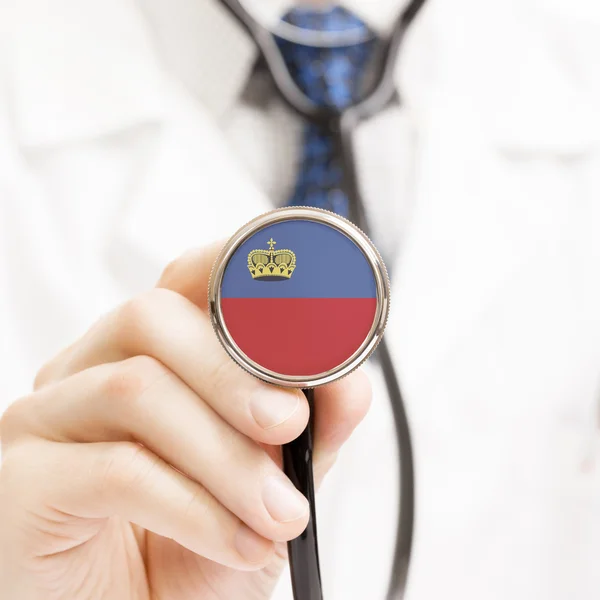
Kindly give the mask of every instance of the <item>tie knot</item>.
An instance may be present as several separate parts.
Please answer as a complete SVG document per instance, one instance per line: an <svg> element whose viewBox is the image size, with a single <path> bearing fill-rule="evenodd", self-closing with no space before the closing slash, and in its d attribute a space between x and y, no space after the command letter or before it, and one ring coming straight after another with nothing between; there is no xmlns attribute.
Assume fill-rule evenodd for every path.
<svg viewBox="0 0 600 600"><path fill-rule="evenodd" d="M283 17L284 21L300 29L304 29L314 32L325 32L334 43L325 47L309 45L281 38L277 40L283 58L292 77L301 90L317 105L340 110L350 105L358 99L363 75L374 45L367 25L358 17L342 7L335 7L325 11L320 11L301 8L294 8ZM341 33L350 31L356 32L356 39L364 40L353 44L335 45L336 32Z"/></svg>

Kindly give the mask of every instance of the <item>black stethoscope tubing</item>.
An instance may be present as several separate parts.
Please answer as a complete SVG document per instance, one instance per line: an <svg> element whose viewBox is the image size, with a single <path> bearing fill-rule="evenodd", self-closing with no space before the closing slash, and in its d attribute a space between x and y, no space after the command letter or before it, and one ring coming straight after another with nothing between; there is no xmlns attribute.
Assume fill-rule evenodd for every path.
<svg viewBox="0 0 600 600"><path fill-rule="evenodd" d="M412 0L398 17L383 50L378 72L372 87L359 102L341 112L318 106L303 94L290 75L277 46L273 33L259 23L242 5L239 0L220 0L252 37L266 66L276 89L286 104L304 119L328 128L338 142L338 152L343 166L345 191L350 201L350 219L369 236L370 229L358 179L351 135L359 123L379 113L392 103L401 101L394 80L395 70L406 31L427 0ZM377 349L378 355L392 407L397 438L399 457L400 502L396 544L387 600L397 600L403 597L407 582L414 526L415 493L413 452L409 425L399 381L385 336ZM318 552L312 469L312 434L310 426L297 440L283 448L285 469L295 484L311 500L311 519L306 531L299 538L288 545L295 600L322 600L322 594ZM307 389L306 393L312 410L312 391Z"/></svg>

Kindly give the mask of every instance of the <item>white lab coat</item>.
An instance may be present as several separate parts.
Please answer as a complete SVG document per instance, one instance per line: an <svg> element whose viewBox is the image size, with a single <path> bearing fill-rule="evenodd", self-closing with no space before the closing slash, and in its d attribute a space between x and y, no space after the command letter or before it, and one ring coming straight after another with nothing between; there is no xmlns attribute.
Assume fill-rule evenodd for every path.
<svg viewBox="0 0 600 600"><path fill-rule="evenodd" d="M406 103L362 125L355 138L374 236L388 257L393 275L392 315L387 334L400 372L414 437L417 490L416 533L407 600L592 600L600 595L600 433L600 109L600 10L595 2L548 0L432 0L409 35L397 75ZM212 0L14 0L1 4L0 67L0 409L28 390L37 367L119 301L152 285L164 265L184 249L230 235L244 221L282 202L292 188L301 125L278 100L248 80L256 55L252 42ZM319 520L326 600L383 599L392 552L397 502L395 448L390 411L376 368L371 366L377 394L372 412L346 448L320 496ZM397 0L347 1L383 32L399 7ZM276 598L290 598L289 583L284 577Z"/></svg>

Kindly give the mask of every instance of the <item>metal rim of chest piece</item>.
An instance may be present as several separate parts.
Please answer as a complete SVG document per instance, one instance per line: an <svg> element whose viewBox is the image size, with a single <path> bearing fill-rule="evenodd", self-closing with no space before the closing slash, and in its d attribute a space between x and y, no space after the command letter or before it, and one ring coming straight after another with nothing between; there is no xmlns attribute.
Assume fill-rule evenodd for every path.
<svg viewBox="0 0 600 600"><path fill-rule="evenodd" d="M330 383L347 375L360 366L374 351L382 338L389 314L390 300L390 285L387 271L380 254L365 233L352 223L334 213L321 209L305 207L287 207L274 210L256 217L238 230L225 244L215 262L210 276L208 294L208 304L211 321L217 337L228 354L240 367L261 380L284 387L311 388ZM306 220L328 225L349 238L361 251L372 270L375 282L377 302L375 316L369 333L358 349L347 359L335 368L313 375L285 375L265 368L247 356L236 343L227 328L221 307L221 288L225 271L230 260L239 247L249 238L267 226L290 220Z"/></svg>

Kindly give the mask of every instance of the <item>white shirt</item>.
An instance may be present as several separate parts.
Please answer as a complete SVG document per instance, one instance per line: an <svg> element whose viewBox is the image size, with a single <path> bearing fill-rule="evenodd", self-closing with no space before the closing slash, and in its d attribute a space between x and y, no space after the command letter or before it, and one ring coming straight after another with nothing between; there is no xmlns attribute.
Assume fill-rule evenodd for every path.
<svg viewBox="0 0 600 600"><path fill-rule="evenodd" d="M400 372L413 432L417 481L417 520L407 600L532 600L596 599L600 589L600 476L599 472L600 280L600 75L598 70L600 11L595 2L548 0L431 0L409 35L397 75L405 103L362 125L355 137L365 195L377 243L392 260L393 282L392 315L387 334ZM15 0L0 7L0 363L3 369L0 408L28 390L37 367L118 302L152 285L166 263L186 248L229 236L242 223L285 200L293 186L301 123L256 80L248 86L257 52L252 42L214 0L54 0ZM371 366L377 391L372 412L350 442L319 498L319 524L326 600L383 599L391 561L397 504L395 446L389 406L377 371ZM346 1L383 34L400 6L395 0ZM276 600L290 597L289 582L283 578Z"/></svg>

